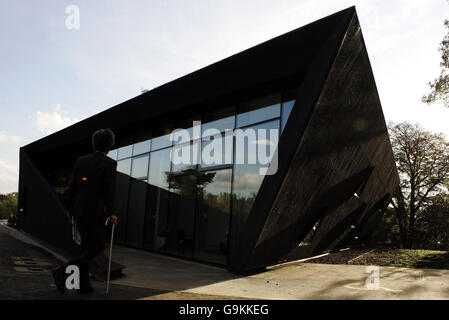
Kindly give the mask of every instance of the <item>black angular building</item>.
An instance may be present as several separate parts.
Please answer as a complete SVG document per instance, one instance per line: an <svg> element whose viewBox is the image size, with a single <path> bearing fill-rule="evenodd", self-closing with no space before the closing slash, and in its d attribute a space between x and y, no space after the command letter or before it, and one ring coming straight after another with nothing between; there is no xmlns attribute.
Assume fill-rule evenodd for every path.
<svg viewBox="0 0 449 320"><path fill-rule="evenodd" d="M66 188L74 162L79 156L92 152L91 133L100 128L111 128L116 134L116 148L107 155L118 161L115 207L120 222L116 231L116 243L136 248L225 266L238 272L244 272L341 248L365 241L372 233L382 216L399 181L380 101L355 9L352 7L275 38L154 89L25 146L20 149L19 205L19 228L62 250L72 253L79 249L72 239L71 225L66 210ZM177 128L185 128L190 137L181 144L170 139L170 134ZM189 155L190 163L173 163L173 156L182 147ZM238 131L255 132L244 137L243 144L238 144ZM205 149L209 156L222 161L208 162L203 159ZM267 156L265 148L275 146L276 152ZM212 143L225 147L210 152ZM242 163L235 160L243 154L248 159ZM247 161L256 154L255 161Z"/></svg>

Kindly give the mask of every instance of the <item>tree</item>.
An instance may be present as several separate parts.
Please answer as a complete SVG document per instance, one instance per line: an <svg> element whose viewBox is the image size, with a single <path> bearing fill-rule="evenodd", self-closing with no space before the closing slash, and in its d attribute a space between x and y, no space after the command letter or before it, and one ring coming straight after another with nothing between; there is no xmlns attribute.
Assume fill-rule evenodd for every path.
<svg viewBox="0 0 449 320"><path fill-rule="evenodd" d="M417 227L417 237L416 241L421 244L422 248L430 249L449 250L449 193L440 193L430 199L430 205L422 212L422 222Z"/></svg>
<svg viewBox="0 0 449 320"><path fill-rule="evenodd" d="M394 125L390 125L389 129L394 155L400 178L400 184L393 196L392 203L396 220L400 233L402 246L406 248L412 248L416 237L417 225L421 224L425 217L424 213L432 203L431 199L440 193L447 191L447 185L449 178L449 144L445 139L444 135L430 133L419 126L404 122Z"/></svg>
<svg viewBox="0 0 449 320"><path fill-rule="evenodd" d="M445 20L444 24L448 31L443 40L440 44L439 50L441 54L442 61L439 63L442 69L438 78L433 81L435 82L429 82L429 84L431 91L430 93L422 97L422 101L429 104L438 101L443 102L444 106L449 108L449 20Z"/></svg>
<svg viewBox="0 0 449 320"><path fill-rule="evenodd" d="M17 200L18 196L17 192L11 192L13 193L5 194L0 194L0 219L8 219L12 218L16 215L17 207Z"/></svg>

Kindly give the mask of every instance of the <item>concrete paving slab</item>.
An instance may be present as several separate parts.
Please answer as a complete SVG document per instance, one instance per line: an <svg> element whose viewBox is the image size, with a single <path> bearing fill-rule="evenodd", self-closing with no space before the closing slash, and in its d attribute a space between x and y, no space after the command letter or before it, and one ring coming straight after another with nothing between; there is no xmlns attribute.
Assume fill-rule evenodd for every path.
<svg viewBox="0 0 449 320"><path fill-rule="evenodd" d="M112 256L113 260L127 267L123 270L124 277L111 281L115 284L145 288L173 291L185 290L190 288L194 288L228 280L236 279L240 277L233 274L226 269L189 261L175 258L159 254L129 248L120 246L114 246Z"/></svg>
<svg viewBox="0 0 449 320"><path fill-rule="evenodd" d="M14 263L17 257L20 257L22 261L36 261L40 262L45 261L55 266L59 265L60 261L56 260L53 256L40 248L20 241L6 233L0 231L0 300L88 300L97 299L95 300L136 299L166 293L166 291L149 288L138 288L115 284L111 285L109 297L105 295L106 287L104 282L91 281L91 285L95 288L96 292L92 294L84 295L79 295L74 291L68 291L63 296L56 290L49 266L39 267L40 270L36 271L30 270L31 266L18 266Z"/></svg>
<svg viewBox="0 0 449 320"><path fill-rule="evenodd" d="M201 287L193 288L185 291L192 293L218 295L226 295L242 297L253 299L292 299L296 300L315 299L357 300L376 299L449 299L449 270L422 269L379 267L379 288L375 290L365 287L366 279L370 274L366 272L366 266L316 264L304 263L274 270L243 278L225 281Z"/></svg>

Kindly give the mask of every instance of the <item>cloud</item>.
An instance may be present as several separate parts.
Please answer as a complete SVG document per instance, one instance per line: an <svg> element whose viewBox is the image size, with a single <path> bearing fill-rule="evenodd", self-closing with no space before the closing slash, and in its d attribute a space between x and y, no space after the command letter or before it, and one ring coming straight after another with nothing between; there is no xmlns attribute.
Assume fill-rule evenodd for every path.
<svg viewBox="0 0 449 320"><path fill-rule="evenodd" d="M35 124L39 131L47 135L62 129L71 125L79 121L77 118L71 118L63 116L61 109L61 105L57 104L53 112L45 112L37 111L35 118Z"/></svg>
<svg viewBox="0 0 449 320"><path fill-rule="evenodd" d="M13 191L17 191L18 183L18 164L17 157L19 144L25 139L5 131L0 131L0 147L2 151L0 162L0 193L8 193Z"/></svg>
<svg viewBox="0 0 449 320"><path fill-rule="evenodd" d="M18 181L18 169L14 166L0 159L0 193L8 193L13 191L17 191Z"/></svg>
<svg viewBox="0 0 449 320"><path fill-rule="evenodd" d="M0 143L17 143L22 141L22 138L9 133L4 131L0 131Z"/></svg>

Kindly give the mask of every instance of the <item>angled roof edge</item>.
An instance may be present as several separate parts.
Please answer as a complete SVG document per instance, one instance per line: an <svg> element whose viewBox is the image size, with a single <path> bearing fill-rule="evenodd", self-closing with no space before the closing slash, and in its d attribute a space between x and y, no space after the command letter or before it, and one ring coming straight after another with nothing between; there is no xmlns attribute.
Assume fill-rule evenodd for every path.
<svg viewBox="0 0 449 320"><path fill-rule="evenodd" d="M326 42L336 31L336 26L349 14L355 11L355 7L350 7L286 33L271 39L162 85L101 112L22 147L27 151L36 152L40 150L52 149L84 139L97 129L101 127L109 127L114 130L141 120L169 114L209 99L225 94L229 94L238 90L261 84L270 80L290 76L298 72L305 72L313 61L315 56ZM159 107L143 107L143 105Z"/></svg>

